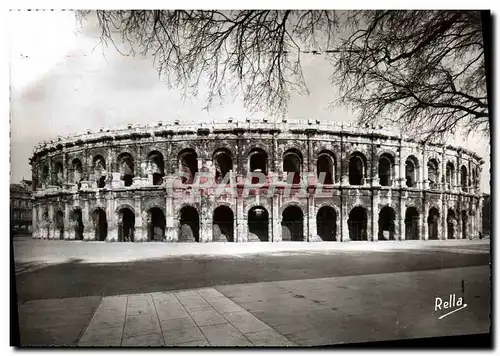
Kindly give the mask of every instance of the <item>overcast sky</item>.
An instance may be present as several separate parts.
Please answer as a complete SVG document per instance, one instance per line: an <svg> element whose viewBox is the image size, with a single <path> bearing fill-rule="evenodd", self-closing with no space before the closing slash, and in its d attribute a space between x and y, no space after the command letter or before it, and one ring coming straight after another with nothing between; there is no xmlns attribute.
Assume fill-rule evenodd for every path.
<svg viewBox="0 0 500 356"><path fill-rule="evenodd" d="M9 14L9 27L11 43L11 181L16 182L23 178L31 179L31 169L28 161L32 154L34 145L43 140L79 132L86 129L97 130L102 127L120 127L129 123L142 124L173 120L192 121L223 119L229 117L239 118L252 116L244 108L241 100L230 100L222 105L215 105L208 113L203 110L204 104L203 98L182 101L180 93L167 88L158 76L151 58L122 56L112 47L108 48L98 45L99 32L96 22L90 21L80 27L71 11L38 12L16 11ZM312 56L303 58L303 67L306 83L310 91L308 96L292 95L288 116L292 118L349 121L355 120L354 114L343 108L330 109L328 104L337 97L337 92L328 81L332 68L328 62L320 56ZM456 137L452 144L458 144L475 151L485 159L481 181L481 187L484 192L490 192L489 177L490 164L488 140L481 137ZM254 118L264 118L263 114L253 114Z"/></svg>

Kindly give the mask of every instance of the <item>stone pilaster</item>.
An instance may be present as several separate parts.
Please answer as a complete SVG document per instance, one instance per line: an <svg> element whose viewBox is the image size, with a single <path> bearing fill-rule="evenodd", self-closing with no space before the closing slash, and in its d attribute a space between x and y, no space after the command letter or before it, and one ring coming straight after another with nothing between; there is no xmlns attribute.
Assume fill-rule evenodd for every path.
<svg viewBox="0 0 500 356"><path fill-rule="evenodd" d="M34 203L32 206L32 237L34 238L38 238L38 224L39 226L37 211L37 207Z"/></svg>
<svg viewBox="0 0 500 356"><path fill-rule="evenodd" d="M174 242L178 241L178 237L174 227L175 212L173 206L173 198L167 190L166 203L166 230L165 234L166 238L166 241L170 242ZM171 180L171 179L167 183L168 185Z"/></svg>
<svg viewBox="0 0 500 356"><path fill-rule="evenodd" d="M318 239L317 232L317 228L315 216L315 199L314 194L311 194L308 199L308 213L307 211L308 219L308 237L307 241L313 242L317 241L321 241Z"/></svg>
<svg viewBox="0 0 500 356"><path fill-rule="evenodd" d="M147 218L145 217L142 211L142 207L141 196L139 195L134 195L134 210L135 214L134 237L134 242L141 242L147 240L147 233L145 237L144 234L143 225L144 223L143 218Z"/></svg>
<svg viewBox="0 0 500 356"><path fill-rule="evenodd" d="M111 193L106 201L106 215L108 226L108 231L107 236L105 240L111 242L118 241L118 228L117 224L118 220L118 216L115 212L116 205L115 207L114 193Z"/></svg>
<svg viewBox="0 0 500 356"><path fill-rule="evenodd" d="M421 239L426 240L430 239L429 238L428 232L429 234L428 228L427 217L428 219L429 209L428 205L427 203L423 205L423 211L421 216L421 220L422 224L421 223L422 228L421 235Z"/></svg>
<svg viewBox="0 0 500 356"><path fill-rule="evenodd" d="M281 218L279 212L279 196L276 192L272 200L272 210L269 217L271 221L272 227L269 231L269 240L273 242L281 242L282 240Z"/></svg>
<svg viewBox="0 0 500 356"><path fill-rule="evenodd" d="M95 238L95 233L91 217L90 210L90 203L88 199L85 199L83 202L82 214L82 218L84 226L83 233L83 240L94 240Z"/></svg>
<svg viewBox="0 0 500 356"><path fill-rule="evenodd" d="M248 239L248 232L247 217L244 211L243 206L243 197L237 197L236 202L236 231L235 242L246 242Z"/></svg>

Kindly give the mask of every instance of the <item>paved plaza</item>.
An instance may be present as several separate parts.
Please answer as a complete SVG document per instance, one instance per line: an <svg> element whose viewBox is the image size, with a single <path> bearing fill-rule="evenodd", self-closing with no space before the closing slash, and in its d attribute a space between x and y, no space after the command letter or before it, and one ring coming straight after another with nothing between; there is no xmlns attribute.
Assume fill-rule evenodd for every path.
<svg viewBox="0 0 500 356"><path fill-rule="evenodd" d="M490 321L489 241L451 241L394 243L358 244L256 244L242 248L236 244L137 244L75 243L64 241L21 240L14 243L21 345L120 346L172 346L176 347L219 346L309 346L482 333L489 333ZM435 310L435 297L447 300L452 294L463 299L467 307L439 320L446 311ZM44 248L28 251L30 245ZM101 261L106 258L115 260L106 264Z"/></svg>

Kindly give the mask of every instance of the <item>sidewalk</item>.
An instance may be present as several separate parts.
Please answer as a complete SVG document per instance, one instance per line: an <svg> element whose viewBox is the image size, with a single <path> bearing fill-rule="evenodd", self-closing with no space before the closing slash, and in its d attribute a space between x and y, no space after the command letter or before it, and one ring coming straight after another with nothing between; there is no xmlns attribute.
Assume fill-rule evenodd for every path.
<svg viewBox="0 0 500 356"><path fill-rule="evenodd" d="M19 305L21 345L135 346L307 346L489 332L489 312L490 287L488 265L427 271L395 273L233 285L174 292L125 295L100 298L94 297L31 301ZM443 319L437 319L447 311L434 311L436 296L448 300L450 293L463 298L468 307Z"/></svg>

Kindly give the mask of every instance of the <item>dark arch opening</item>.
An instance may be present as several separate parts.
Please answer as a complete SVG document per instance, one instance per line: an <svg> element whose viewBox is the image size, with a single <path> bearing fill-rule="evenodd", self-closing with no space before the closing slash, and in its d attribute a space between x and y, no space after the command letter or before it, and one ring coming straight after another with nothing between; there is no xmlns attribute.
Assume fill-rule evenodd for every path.
<svg viewBox="0 0 500 356"><path fill-rule="evenodd" d="M83 179L83 170L81 162L79 159L75 159L72 161L73 179L73 183L78 185L78 189L80 188L82 179Z"/></svg>
<svg viewBox="0 0 500 356"><path fill-rule="evenodd" d="M196 174L198 171L198 159L197 155L195 151L191 149L186 149L179 154L178 160L180 165L180 169L182 174L181 180L183 184L193 184Z"/></svg>
<svg viewBox="0 0 500 356"><path fill-rule="evenodd" d="M319 209L316 220L317 229L317 233L320 238L324 241L336 241L336 227L337 215L335 209L330 206L324 206Z"/></svg>
<svg viewBox="0 0 500 356"><path fill-rule="evenodd" d="M148 240L153 241L163 241L165 237L166 219L162 209L156 207L152 207L148 212Z"/></svg>
<svg viewBox="0 0 500 356"><path fill-rule="evenodd" d="M229 150L225 149L220 149L215 152L213 156L213 160L215 168L215 179L216 183L220 183L233 168L232 156Z"/></svg>
<svg viewBox="0 0 500 356"><path fill-rule="evenodd" d="M431 208L429 211L428 220L427 218L428 228L428 234L429 240L437 240L438 238L438 227L440 215L439 217L439 211L435 208Z"/></svg>
<svg viewBox="0 0 500 356"><path fill-rule="evenodd" d="M120 170L120 176L124 183L124 186L131 186L133 182L134 174L134 161L133 157L129 154L128 153L124 153L119 156L118 162L119 160Z"/></svg>
<svg viewBox="0 0 500 356"><path fill-rule="evenodd" d="M323 152L318 156L317 165L317 177L320 178L320 173L324 173L325 178L323 184L333 184L335 177L335 162L332 154L327 152Z"/></svg>
<svg viewBox="0 0 500 356"><path fill-rule="evenodd" d="M180 242L199 242L199 216L198 212L195 207L190 206L186 206L181 209L180 214L179 239Z"/></svg>
<svg viewBox="0 0 500 356"><path fill-rule="evenodd" d="M394 240L395 224L395 219L396 215L394 210L390 207L386 206L381 209L379 216L378 223L379 227L378 240Z"/></svg>
<svg viewBox="0 0 500 356"><path fill-rule="evenodd" d="M98 208L94 210L93 214L94 228L95 240L98 241L105 241L107 237L108 229L108 225L107 220L106 213L102 208Z"/></svg>
<svg viewBox="0 0 500 356"><path fill-rule="evenodd" d="M394 161L393 157L387 154L383 154L379 159L378 171L379 177L379 182L381 186L391 186L392 182L392 177L393 173L392 171L394 163Z"/></svg>
<svg viewBox="0 0 500 356"><path fill-rule="evenodd" d="M161 152L155 151L153 151L148 154L147 160L151 166L151 169L153 181L153 185L160 185L163 183L163 179L165 175L164 166L164 158Z"/></svg>
<svg viewBox="0 0 500 356"><path fill-rule="evenodd" d="M467 168L463 165L462 164L461 171L461 183L462 189L463 191L467 191Z"/></svg>
<svg viewBox="0 0 500 356"><path fill-rule="evenodd" d="M462 239L467 239L467 232L468 216L467 212L464 210L463 210L461 215L462 231Z"/></svg>
<svg viewBox="0 0 500 356"><path fill-rule="evenodd" d="M289 206L283 211L282 216L282 241L304 241L303 226L303 213L301 208L297 206Z"/></svg>
<svg viewBox="0 0 500 356"><path fill-rule="evenodd" d="M438 163L435 159L431 159L428 163L428 175L429 185L430 189L438 189L439 177Z"/></svg>
<svg viewBox="0 0 500 356"><path fill-rule="evenodd" d="M74 208L72 212L71 217L73 227L75 235L75 240L83 240L83 234L84 226L83 221L82 212L80 208Z"/></svg>
<svg viewBox="0 0 500 356"><path fill-rule="evenodd" d="M50 185L49 174L49 169L47 165L45 165L42 170L42 181L43 181L45 185Z"/></svg>
<svg viewBox="0 0 500 356"><path fill-rule="evenodd" d="M106 169L106 165L105 161L103 157L99 155L98 155L94 157L93 161L94 173L98 188L104 188L106 183L106 177L105 173Z"/></svg>
<svg viewBox="0 0 500 356"><path fill-rule="evenodd" d="M453 163L449 162L448 162L446 166L446 183L447 189L452 189L453 187L454 173L455 175Z"/></svg>
<svg viewBox="0 0 500 356"><path fill-rule="evenodd" d="M455 239L456 237L456 232L455 234L456 228L456 222L457 224L456 217L455 213L452 208L448 210L447 219L447 239Z"/></svg>
<svg viewBox="0 0 500 356"><path fill-rule="evenodd" d="M409 187L414 187L416 186L417 178L417 170L418 166L415 159L412 157L408 157L408 158L405 163L405 168L406 186Z"/></svg>
<svg viewBox="0 0 500 356"><path fill-rule="evenodd" d="M349 235L350 240L357 241L367 241L367 213L365 208L359 207L355 207L350 212L348 221Z"/></svg>
<svg viewBox="0 0 500 356"><path fill-rule="evenodd" d="M56 175L55 173L56 182L55 182L57 186L62 186L63 182L64 182L63 171L63 166L62 162L56 162L55 167Z"/></svg>
<svg viewBox="0 0 500 356"><path fill-rule="evenodd" d="M64 215L62 211L61 210L57 210L55 214L55 226L59 236L59 239L63 239L64 237Z"/></svg>
<svg viewBox="0 0 500 356"><path fill-rule="evenodd" d="M416 208L412 207L408 207L406 210L405 219L405 236L406 240L419 240L419 214Z"/></svg>
<svg viewBox="0 0 500 356"><path fill-rule="evenodd" d="M364 185L364 160L360 154L354 153L349 160L349 185Z"/></svg>
<svg viewBox="0 0 500 356"><path fill-rule="evenodd" d="M267 161L268 157L265 151L257 148L252 150L249 155L250 157L250 172L260 172L264 174L265 175L267 175ZM253 184L258 183L258 179L259 178L255 177L251 179Z"/></svg>
<svg viewBox="0 0 500 356"><path fill-rule="evenodd" d="M123 208L119 211L118 228L118 240L122 242L134 242L135 224L135 214L131 209L127 208Z"/></svg>
<svg viewBox="0 0 500 356"><path fill-rule="evenodd" d="M213 217L213 240L223 242L234 242L234 218L233 211L229 207L225 206L219 206L214 210Z"/></svg>
<svg viewBox="0 0 500 356"><path fill-rule="evenodd" d="M302 169L302 156L300 152L294 149L290 149L285 152L283 158L283 171L289 173L293 173L292 184L296 184L300 183L300 176Z"/></svg>
<svg viewBox="0 0 500 356"><path fill-rule="evenodd" d="M269 229L269 217L268 212L265 208L258 206L251 208L248 213L248 226L249 234L248 241L261 241L265 242L269 241L268 231Z"/></svg>

